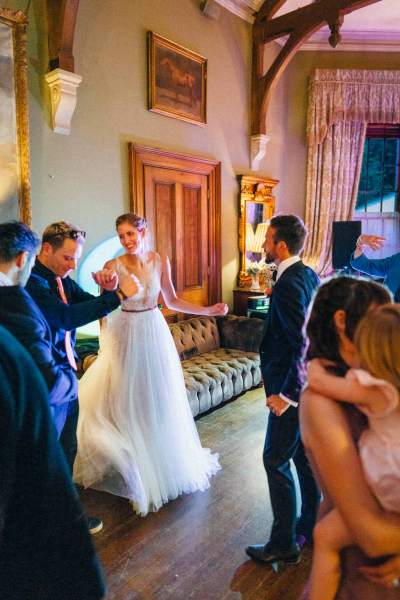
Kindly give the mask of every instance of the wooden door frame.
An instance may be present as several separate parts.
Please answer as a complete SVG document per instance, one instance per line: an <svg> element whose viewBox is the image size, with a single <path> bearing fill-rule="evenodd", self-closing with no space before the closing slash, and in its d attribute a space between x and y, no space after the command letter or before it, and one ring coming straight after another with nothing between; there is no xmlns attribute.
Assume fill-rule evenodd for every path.
<svg viewBox="0 0 400 600"><path fill-rule="evenodd" d="M130 142L128 146L129 158L129 176L130 210L145 217L144 194L144 167L148 166L160 168L165 168L207 176L208 202L208 255L209 259L208 280L208 287L209 303L213 304L221 301L222 294L221 249L221 162L201 157L198 157L140 145Z"/></svg>

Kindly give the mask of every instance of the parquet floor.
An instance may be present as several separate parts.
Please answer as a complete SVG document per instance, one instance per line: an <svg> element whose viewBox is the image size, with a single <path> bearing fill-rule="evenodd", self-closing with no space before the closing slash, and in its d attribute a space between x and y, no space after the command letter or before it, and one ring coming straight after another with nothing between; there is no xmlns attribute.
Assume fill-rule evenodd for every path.
<svg viewBox="0 0 400 600"><path fill-rule="evenodd" d="M271 522L271 512L261 455L267 417L261 388L249 392L233 402L196 421L203 445L219 452L222 470L213 478L211 488L205 492L181 497L165 506L158 512L143 518L134 515L127 500L90 490L81 493L87 513L102 517L105 529L93 538L106 573L109 592L106 600L297 600L308 574L310 565L310 553L306 550L299 565L287 567L277 575L270 568L247 559L244 549L249 543L263 542L267 539Z"/></svg>

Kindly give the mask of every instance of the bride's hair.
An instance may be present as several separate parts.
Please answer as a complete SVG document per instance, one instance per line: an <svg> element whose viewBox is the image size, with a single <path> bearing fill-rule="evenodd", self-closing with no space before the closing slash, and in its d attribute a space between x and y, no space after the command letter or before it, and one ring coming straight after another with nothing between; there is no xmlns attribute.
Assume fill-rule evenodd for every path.
<svg viewBox="0 0 400 600"><path fill-rule="evenodd" d="M147 223L145 219L134 213L127 213L119 216L116 220L115 226L117 230L119 226L124 223L128 223L140 231L147 229Z"/></svg>

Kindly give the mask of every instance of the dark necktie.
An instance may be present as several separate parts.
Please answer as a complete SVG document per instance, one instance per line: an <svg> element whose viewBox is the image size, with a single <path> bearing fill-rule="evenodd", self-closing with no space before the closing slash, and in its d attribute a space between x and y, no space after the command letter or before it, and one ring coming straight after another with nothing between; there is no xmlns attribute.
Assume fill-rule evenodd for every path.
<svg viewBox="0 0 400 600"><path fill-rule="evenodd" d="M65 345L66 353L68 361L72 368L76 371L77 367L73 350L71 340L71 335L70 331L65 331ZM59 294L63 303L68 304L63 285L61 277L57 276L56 281Z"/></svg>

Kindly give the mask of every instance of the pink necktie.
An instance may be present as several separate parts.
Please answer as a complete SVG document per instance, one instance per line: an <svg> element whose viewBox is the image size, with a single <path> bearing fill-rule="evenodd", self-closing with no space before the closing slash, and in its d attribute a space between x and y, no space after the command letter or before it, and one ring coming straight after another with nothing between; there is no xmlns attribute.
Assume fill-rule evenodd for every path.
<svg viewBox="0 0 400 600"><path fill-rule="evenodd" d="M66 353L69 363L74 370L77 370L77 367L72 346L71 339L71 335L70 331L65 331L65 345ZM64 304L68 304L63 285L61 277L57 276L56 281L60 297Z"/></svg>

